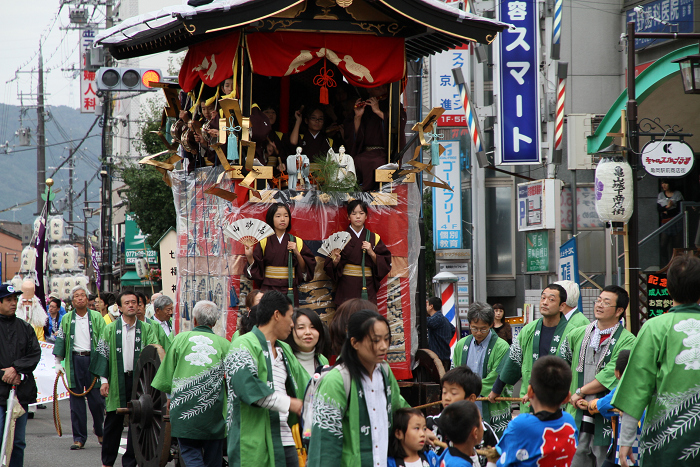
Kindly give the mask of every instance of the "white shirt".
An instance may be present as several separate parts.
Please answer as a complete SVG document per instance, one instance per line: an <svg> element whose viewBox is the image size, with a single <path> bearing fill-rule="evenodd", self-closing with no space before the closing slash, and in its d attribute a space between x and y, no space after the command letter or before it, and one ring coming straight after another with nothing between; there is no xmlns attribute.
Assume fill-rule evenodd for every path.
<svg viewBox="0 0 700 467"><path fill-rule="evenodd" d="M287 372L283 357L283 352L281 347L276 347L277 358L272 358L272 346L268 340L268 351L271 359L273 374L273 385L274 393L258 401L255 403L261 407L279 412L280 430L280 435L283 446L294 446L295 444L291 429L287 423L291 401L290 397L286 392L286 386Z"/></svg>
<svg viewBox="0 0 700 467"><path fill-rule="evenodd" d="M350 229L356 236L359 240L361 234L364 229L364 226L359 232L355 231L355 229L351 227Z"/></svg>
<svg viewBox="0 0 700 467"><path fill-rule="evenodd" d="M389 422L387 414L387 402L384 384L384 380L381 372L380 365L376 365L371 381L368 376L363 375L362 380L362 387L371 425L372 449L374 467L381 467L387 465L388 447Z"/></svg>
<svg viewBox="0 0 700 467"><path fill-rule="evenodd" d="M312 377L315 373L316 368L315 357L315 349L309 352L305 352L300 350L294 354L299 362L309 374Z"/></svg>
<svg viewBox="0 0 700 467"><path fill-rule="evenodd" d="M161 321L154 315L152 318L152 320L159 324L165 332L166 336L170 336L171 332L170 322L166 321Z"/></svg>
<svg viewBox="0 0 700 467"><path fill-rule="evenodd" d="M134 350L135 344L136 326L136 322L130 326L122 319L122 350L123 368L124 372L133 371Z"/></svg>
<svg viewBox="0 0 700 467"><path fill-rule="evenodd" d="M566 320L569 321L572 315L577 311L577 307L575 307L567 313L565 315Z"/></svg>
<svg viewBox="0 0 700 467"><path fill-rule="evenodd" d="M73 340L73 351L78 352L91 351L89 312L86 312L82 318L75 312L75 332Z"/></svg>

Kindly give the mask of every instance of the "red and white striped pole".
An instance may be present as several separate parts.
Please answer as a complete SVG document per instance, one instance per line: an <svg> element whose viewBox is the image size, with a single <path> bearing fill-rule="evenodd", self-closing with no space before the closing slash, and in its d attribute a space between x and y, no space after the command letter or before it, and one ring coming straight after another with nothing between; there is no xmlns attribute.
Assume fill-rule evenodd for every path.
<svg viewBox="0 0 700 467"><path fill-rule="evenodd" d="M563 132L564 116L565 98L566 80L568 69L568 62L558 62L557 69L557 76L558 80L557 91L557 97L555 121L554 152L552 160L557 161L562 161L562 146Z"/></svg>

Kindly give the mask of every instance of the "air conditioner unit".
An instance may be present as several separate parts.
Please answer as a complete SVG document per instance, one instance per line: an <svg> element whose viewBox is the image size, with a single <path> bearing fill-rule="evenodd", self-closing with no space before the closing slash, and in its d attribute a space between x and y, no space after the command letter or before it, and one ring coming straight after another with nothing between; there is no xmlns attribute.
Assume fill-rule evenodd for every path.
<svg viewBox="0 0 700 467"><path fill-rule="evenodd" d="M604 115L596 114L569 114L566 116L567 128L567 168L570 170L588 170L595 169L598 162L597 157L587 153L587 137L594 134Z"/></svg>

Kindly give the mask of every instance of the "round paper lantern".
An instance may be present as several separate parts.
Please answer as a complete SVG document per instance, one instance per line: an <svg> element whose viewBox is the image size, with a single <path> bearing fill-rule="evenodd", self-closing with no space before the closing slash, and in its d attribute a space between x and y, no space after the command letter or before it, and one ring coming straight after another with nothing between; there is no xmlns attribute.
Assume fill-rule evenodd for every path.
<svg viewBox="0 0 700 467"><path fill-rule="evenodd" d="M149 267L148 269L148 264L146 258L140 257L135 261L136 271L138 276L143 279L148 277Z"/></svg>
<svg viewBox="0 0 700 467"><path fill-rule="evenodd" d="M11 279L11 284L15 290L21 290L21 288L23 281L22 277L18 274L17 274Z"/></svg>
<svg viewBox="0 0 700 467"><path fill-rule="evenodd" d="M61 269L70 271L77 268L77 264L78 252L77 248L71 245L63 247L62 252L62 264Z"/></svg>
<svg viewBox="0 0 700 467"><path fill-rule="evenodd" d="M22 251L21 258L21 271L31 271L35 269L36 263L36 249L30 246L26 246Z"/></svg>
<svg viewBox="0 0 700 467"><path fill-rule="evenodd" d="M61 293L61 289L63 284L63 280L62 276L51 276L50 281L50 291L51 293L55 292L60 295Z"/></svg>
<svg viewBox="0 0 700 467"><path fill-rule="evenodd" d="M68 275L63 277L62 292L63 300L70 299L70 293L74 286L76 285L73 276Z"/></svg>
<svg viewBox="0 0 700 467"><path fill-rule="evenodd" d="M60 270L63 262L63 247L59 245L54 245L49 250L49 270L56 271Z"/></svg>
<svg viewBox="0 0 700 467"><path fill-rule="evenodd" d="M598 164L595 174L595 192L596 198L595 207L600 220L604 222L627 223L633 214L633 172L629 164L620 158L603 158Z"/></svg>
<svg viewBox="0 0 700 467"><path fill-rule="evenodd" d="M63 239L64 221L61 216L54 216L49 219L49 239L53 242L58 242Z"/></svg>
<svg viewBox="0 0 700 467"><path fill-rule="evenodd" d="M74 276L74 278L76 287L77 285L81 285L87 287L89 283L89 279L87 276L83 275L78 275Z"/></svg>
<svg viewBox="0 0 700 467"><path fill-rule="evenodd" d="M42 217L37 217L34 222L33 225L33 231L36 235L38 233L40 225L41 224L45 221L44 220Z"/></svg>

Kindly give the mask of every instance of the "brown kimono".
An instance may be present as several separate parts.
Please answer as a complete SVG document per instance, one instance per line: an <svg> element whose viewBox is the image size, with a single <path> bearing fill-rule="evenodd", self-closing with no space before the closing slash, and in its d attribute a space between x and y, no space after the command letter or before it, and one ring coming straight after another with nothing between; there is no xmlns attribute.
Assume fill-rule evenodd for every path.
<svg viewBox="0 0 700 467"><path fill-rule="evenodd" d="M366 237L367 229L363 228L358 238L350 225L347 230L351 235L351 239L341 252L341 258L337 265L333 265L333 261L330 257L326 259L324 267L326 273L336 284L336 289L334 301L337 306L352 298L361 298L362 286L362 274L361 270L362 252L362 244ZM381 281L391 271L391 253L380 239L377 243L377 238L375 233L370 232L369 242L373 245L376 256L376 264L367 253L365 257L365 274L368 299L373 303L377 304L377 294Z"/></svg>

